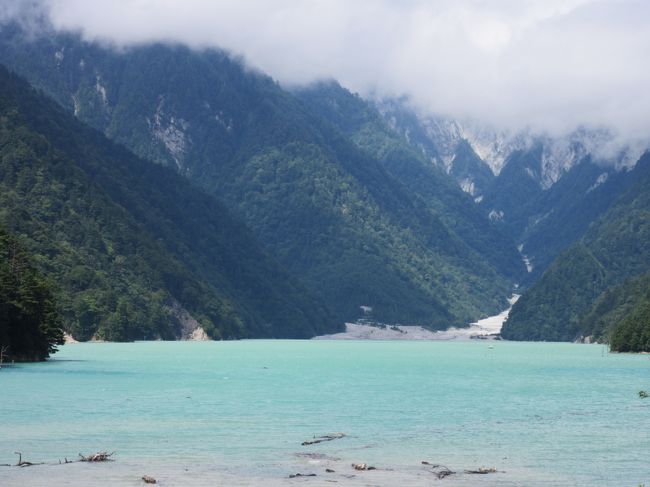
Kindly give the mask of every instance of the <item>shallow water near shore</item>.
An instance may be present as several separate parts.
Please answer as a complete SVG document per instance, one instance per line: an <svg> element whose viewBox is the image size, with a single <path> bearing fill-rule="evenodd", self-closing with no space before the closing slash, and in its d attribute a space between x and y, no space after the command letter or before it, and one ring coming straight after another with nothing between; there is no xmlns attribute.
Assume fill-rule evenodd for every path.
<svg viewBox="0 0 650 487"><path fill-rule="evenodd" d="M650 359L642 355L608 354L602 346L546 343L474 342L253 341L227 342L146 342L126 344L67 344L47 363L8 366L0 370L0 463L16 464L18 450L28 461L49 463L26 468L0 467L0 486L112 485L142 485L141 475L157 477L160 485L330 485L432 485L537 485L612 486L650 484L650 399L640 399L637 391L650 389ZM58 460L104 450L115 451L113 463L58 465ZM422 461L444 465L459 473L440 481ZM336 431L346 433L344 438L307 447L301 442ZM495 468L500 472L475 476L462 471L483 466ZM366 463L378 468L373 471L355 471L350 463ZM316 473L317 477L288 479L294 473Z"/></svg>

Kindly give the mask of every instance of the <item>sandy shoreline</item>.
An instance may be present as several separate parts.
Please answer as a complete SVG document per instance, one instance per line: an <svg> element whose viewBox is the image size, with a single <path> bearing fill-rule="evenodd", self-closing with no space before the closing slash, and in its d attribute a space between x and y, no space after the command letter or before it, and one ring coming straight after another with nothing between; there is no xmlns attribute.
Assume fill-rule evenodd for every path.
<svg viewBox="0 0 650 487"><path fill-rule="evenodd" d="M157 479L157 486L200 487L208 485L247 486L265 486L274 487L298 485L328 485L332 483L348 486L389 485L412 486L426 486L438 481L436 473L442 469L434 465L423 465L424 458L414 461L412 465L377 465L376 469L364 471L355 470L350 461L315 453L313 457L296 455L292 460L262 467L266 472L260 471L260 465L250 465L250 471L241 465L228 467L223 465L198 464L189 460L161 464L157 462L140 462L127 459L118 459L112 462L93 464L77 463L58 465L37 465L28 468L10 467L0 467L0 474L3 487L48 487L67 486L71 487L128 486L146 485L142 479L143 474ZM465 473L464 468L478 468L473 465L464 466L449 464L455 473L446 480L456 486L468 486L483 485L487 486L518 485L513 476L501 470L490 475L474 475ZM290 478L299 472L300 476Z"/></svg>
<svg viewBox="0 0 650 487"><path fill-rule="evenodd" d="M510 307L498 314L472 323L466 328L452 328L442 331L432 331L420 326L389 326L383 327L352 323L346 323L346 331L339 333L314 337L313 340L468 340L474 337L487 337L500 333L502 326L508 315L512 306L520 296L515 294L509 299Z"/></svg>

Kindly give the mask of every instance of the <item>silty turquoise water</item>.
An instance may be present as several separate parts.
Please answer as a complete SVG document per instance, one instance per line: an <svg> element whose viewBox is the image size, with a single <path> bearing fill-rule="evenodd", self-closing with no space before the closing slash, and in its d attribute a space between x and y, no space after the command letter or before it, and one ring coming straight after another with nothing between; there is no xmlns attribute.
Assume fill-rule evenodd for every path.
<svg viewBox="0 0 650 487"><path fill-rule="evenodd" d="M310 452L340 459L338 470L355 462L364 462L397 472L423 468L420 462L442 463L457 471L490 465L504 472L494 477L480 476L481 485L629 485L650 484L650 400L638 398L638 390L650 390L650 360L644 355L608 354L601 345L493 342L253 341L232 342L148 342L125 344L74 344L64 346L48 363L7 366L0 373L0 463L16 463L15 451L22 451L28 459L50 462L100 450L116 451L112 471L119 472L121 463L153 468L187 465L204 465L203 479L226 473L244 484L283 479L297 469L321 472L326 464L301 455ZM27 469L0 467L0 484L19 485L39 481L43 466ZM301 441L332 432L344 432L346 438L308 447L301 446ZM67 465L46 473L52 485L65 485ZM431 474L419 474L410 481L430 486ZM450 485L465 485L461 477L444 479Z"/></svg>

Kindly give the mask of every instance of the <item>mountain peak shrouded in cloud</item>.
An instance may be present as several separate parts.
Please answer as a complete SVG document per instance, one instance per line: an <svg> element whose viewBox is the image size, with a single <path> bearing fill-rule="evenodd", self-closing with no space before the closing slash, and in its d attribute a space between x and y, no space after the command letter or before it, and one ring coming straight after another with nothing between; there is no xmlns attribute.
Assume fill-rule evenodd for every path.
<svg viewBox="0 0 650 487"><path fill-rule="evenodd" d="M650 96L646 90L650 82L647 54L650 50L650 3L645 0L439 0L355 0L281 0L270 2L259 0L169 0L162 2L139 0L105 1L70 0L6 1L0 2L0 17L26 16L25 12L45 9L54 28L80 31L87 39L105 41L120 46L153 41L176 41L195 47L219 47L243 55L249 65L265 71L285 85L298 85L325 78L335 78L348 87L365 95L406 96L419 111L472 120L503 129L516 130L527 128L554 136L570 132L579 127L607 129L626 143L645 144L649 133Z"/></svg>

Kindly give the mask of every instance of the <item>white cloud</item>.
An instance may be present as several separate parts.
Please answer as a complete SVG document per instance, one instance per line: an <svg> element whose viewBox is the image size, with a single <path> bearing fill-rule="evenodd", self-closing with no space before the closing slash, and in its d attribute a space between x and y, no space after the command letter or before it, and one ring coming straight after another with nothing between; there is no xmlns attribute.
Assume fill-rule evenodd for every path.
<svg viewBox="0 0 650 487"><path fill-rule="evenodd" d="M650 28L650 3L646 0L239 0L43 0L49 6L53 23L60 28L81 30L86 37L124 44L161 40L179 41L194 46L218 46L243 55L248 63L265 71L284 84L299 84L322 78L336 78L344 85L363 94L409 95L416 106L425 111L470 118L508 128L530 127L559 134L579 126L606 126L630 139L647 139L650 134Z"/></svg>

